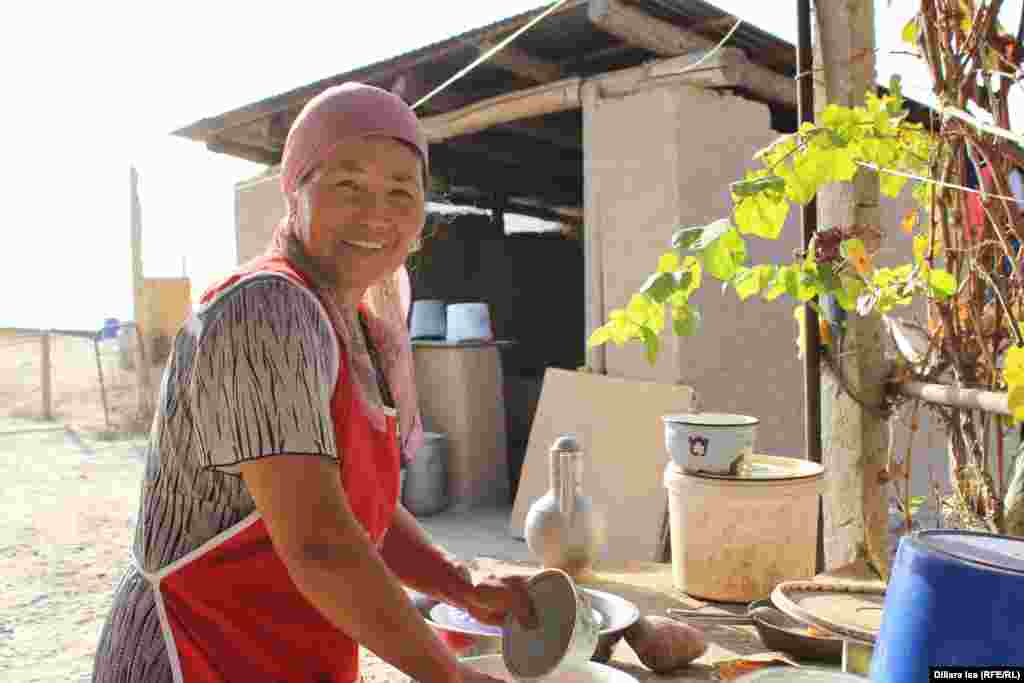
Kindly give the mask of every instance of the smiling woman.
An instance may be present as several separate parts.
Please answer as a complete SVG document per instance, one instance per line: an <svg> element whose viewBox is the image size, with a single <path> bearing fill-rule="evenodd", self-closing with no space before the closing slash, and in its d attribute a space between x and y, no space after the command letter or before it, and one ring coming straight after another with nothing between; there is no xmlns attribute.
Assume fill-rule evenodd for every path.
<svg viewBox="0 0 1024 683"><path fill-rule="evenodd" d="M414 147L389 137L369 136L335 147L330 157L300 188L300 210L310 262L322 276L328 277L333 288L349 297L349 304L358 302L370 285L401 266L425 221L425 194L422 162Z"/></svg>
<svg viewBox="0 0 1024 683"><path fill-rule="evenodd" d="M474 585L461 567L434 545L398 500L400 463L414 454L422 439L407 330L404 262L423 225L427 145L413 113L398 97L377 88L353 83L328 89L308 103L288 134L280 176L289 211L276 229L269 251L206 291L199 309L178 334L165 374L147 458L132 565L121 582L98 649L94 682L299 681L350 683L358 679L359 643L422 683L482 683L488 677L461 666L415 610L401 584L467 610L484 623L499 624L511 613L529 623L532 609L521 579L490 578Z"/></svg>

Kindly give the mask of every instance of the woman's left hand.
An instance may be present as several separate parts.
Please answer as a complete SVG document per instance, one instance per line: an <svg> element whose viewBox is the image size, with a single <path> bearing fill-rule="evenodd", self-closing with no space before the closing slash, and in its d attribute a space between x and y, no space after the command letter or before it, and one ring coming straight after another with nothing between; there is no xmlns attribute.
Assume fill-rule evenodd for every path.
<svg viewBox="0 0 1024 683"><path fill-rule="evenodd" d="M464 599L465 603L464 607L474 619L485 624L500 626L504 624L507 615L512 614L526 628L535 628L537 623L535 610L526 587L527 577L511 575L500 577L491 575L478 582Z"/></svg>

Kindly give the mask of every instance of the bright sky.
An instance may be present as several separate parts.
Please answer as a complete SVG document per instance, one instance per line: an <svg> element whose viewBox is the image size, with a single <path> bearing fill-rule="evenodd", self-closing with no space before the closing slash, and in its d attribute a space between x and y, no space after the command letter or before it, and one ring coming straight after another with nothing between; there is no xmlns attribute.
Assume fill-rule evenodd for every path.
<svg viewBox="0 0 1024 683"><path fill-rule="evenodd" d="M98 3L20 3L8 10L0 48L6 94L0 120L7 131L3 175L4 264L0 269L0 325L100 328L104 317L131 318L129 235L129 164L140 171L143 213L144 271L147 277L180 276L186 266L196 291L235 264L233 184L263 167L205 151L204 146L169 136L170 130L359 66L392 57L541 5L544 0L501 0L353 3L300 0L277 4L212 0L156 4L110 1ZM906 93L923 98L929 86L926 74L909 58L885 54L899 48L899 29L918 3L911 0L879 0L877 12L880 81L895 70L903 72ZM795 44L796 38L795 0L709 0L715 5ZM1003 23L1015 31L1022 0L1004 2Z"/></svg>

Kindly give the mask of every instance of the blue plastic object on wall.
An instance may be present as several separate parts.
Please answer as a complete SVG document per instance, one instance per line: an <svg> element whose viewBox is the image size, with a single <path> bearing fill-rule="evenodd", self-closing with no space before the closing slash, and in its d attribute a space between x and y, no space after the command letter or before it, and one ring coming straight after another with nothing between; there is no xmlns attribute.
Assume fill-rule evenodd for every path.
<svg viewBox="0 0 1024 683"><path fill-rule="evenodd" d="M963 531L932 530L916 533L901 540L886 591L882 622L872 658L870 680L874 683L910 683L930 680L929 667L966 666L983 667L1024 665L1024 539L997 535Z"/></svg>
<svg viewBox="0 0 1024 683"><path fill-rule="evenodd" d="M120 321L116 318L105 318L103 327L99 332L98 336L99 340L116 339L117 337L120 326Z"/></svg>

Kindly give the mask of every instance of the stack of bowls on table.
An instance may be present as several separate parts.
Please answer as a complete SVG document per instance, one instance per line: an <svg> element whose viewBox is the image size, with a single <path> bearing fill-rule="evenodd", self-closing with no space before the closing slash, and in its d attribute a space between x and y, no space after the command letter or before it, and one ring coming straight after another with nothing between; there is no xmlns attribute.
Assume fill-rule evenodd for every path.
<svg viewBox="0 0 1024 683"><path fill-rule="evenodd" d="M666 449L672 458L665 468L664 483L669 495L670 533L673 576L677 589L709 601L744 603L768 597L775 586L783 581L810 578L815 574L817 539L818 502L824 483L824 468L803 459L764 455L753 452L759 420L750 416L719 413L696 413L663 416Z"/></svg>
<svg viewBox="0 0 1024 683"><path fill-rule="evenodd" d="M570 648L576 655L566 655L571 659L585 650L589 652L586 658L599 663L608 662L615 646L621 639L625 631L639 619L640 613L636 605L614 594L575 586L567 574L555 569L538 571L530 580L528 586L534 595L535 603L545 607L540 613L541 627L547 626L547 630L524 631L514 622L503 627L496 627L480 623L459 608L432 600L412 591L408 591L414 604L435 632L457 656L463 659L488 655L496 655L499 663L506 644L511 643L513 660L516 656L516 647L536 647L537 638L552 638L558 631L559 618L568 612L568 595L587 609L589 617L583 616L578 628L575 621L566 633L577 640L548 647L548 651L556 651L560 647ZM596 642L593 648L584 639L588 637L590 627L596 628ZM562 603L548 594L562 594Z"/></svg>
<svg viewBox="0 0 1024 683"><path fill-rule="evenodd" d="M556 680L565 675L580 683L637 683L635 676L592 660L600 649L601 629L600 613L593 607L590 595L575 586L568 574L557 569L545 569L536 574L527 581L527 590L537 610L538 624L532 629L523 628L513 617L508 618L502 629L503 644L501 653L462 659L468 666L503 680L527 681Z"/></svg>

